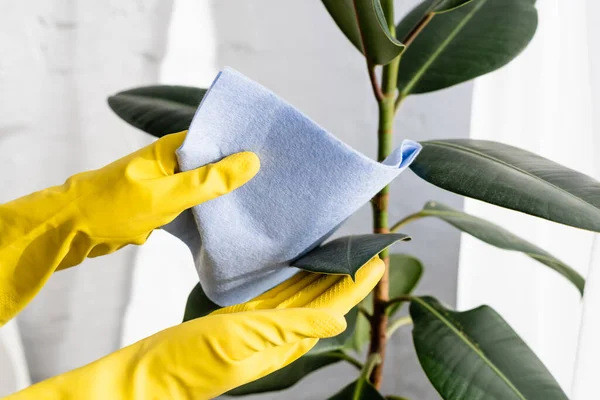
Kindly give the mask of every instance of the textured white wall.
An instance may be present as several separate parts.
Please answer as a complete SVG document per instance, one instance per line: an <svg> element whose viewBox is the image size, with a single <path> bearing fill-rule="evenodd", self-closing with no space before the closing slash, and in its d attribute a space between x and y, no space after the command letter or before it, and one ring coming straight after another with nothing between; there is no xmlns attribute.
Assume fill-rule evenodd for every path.
<svg viewBox="0 0 600 400"><path fill-rule="evenodd" d="M150 140L142 134L133 131L112 114L106 104L106 96L121 89L156 82L164 47L164 39L171 6L171 0L98 2L90 0L32 0L24 2L0 0L0 160L0 201L5 201L50 185L61 183L70 175L82 170L101 166L139 147ZM72 369L115 350L120 345L122 317L129 294L133 249L128 249L108 257L87 261L85 266L64 271L54 275L39 295L18 318L27 360L34 381Z"/></svg>

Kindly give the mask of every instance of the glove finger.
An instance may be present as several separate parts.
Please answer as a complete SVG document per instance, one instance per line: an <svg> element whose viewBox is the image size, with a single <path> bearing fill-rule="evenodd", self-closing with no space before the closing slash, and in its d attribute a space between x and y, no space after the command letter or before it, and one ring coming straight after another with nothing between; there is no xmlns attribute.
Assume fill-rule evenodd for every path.
<svg viewBox="0 0 600 400"><path fill-rule="evenodd" d="M251 152L242 152L231 155L216 163L211 164L192 170L178 173L156 180L153 184L162 186L162 192L166 186L168 190L168 200L173 212L179 213L187 209L232 191L243 185L255 176L260 167L260 162L257 156Z"/></svg>
<svg viewBox="0 0 600 400"><path fill-rule="evenodd" d="M214 312L217 313L229 313L240 312L264 309L272 309L283 308L279 306L293 296L320 279L325 275L301 271L282 283L253 299L245 303L229 306Z"/></svg>
<svg viewBox="0 0 600 400"><path fill-rule="evenodd" d="M213 313L230 313L264 309L279 309L304 307L317 308L331 308L345 315L353 307L365 298L380 280L385 269L383 261L377 256L372 259L358 270L354 282L349 276L341 275L331 275L312 273L303 271L262 295L251 301L241 304L223 308Z"/></svg>
<svg viewBox="0 0 600 400"><path fill-rule="evenodd" d="M385 270L385 265L381 259L377 256L372 259L358 270L355 282L349 276L331 275L323 275L304 289L280 304L278 308L303 307L332 309L345 315L357 304L365 298L370 293L380 280Z"/></svg>
<svg viewBox="0 0 600 400"><path fill-rule="evenodd" d="M211 340L209 346L214 354L225 362L241 361L258 352L262 352L266 349L296 343L302 340L311 338L315 339L335 336L346 330L346 320L342 315L331 310L301 308L303 309L263 310L229 314L212 314L206 317L183 324L192 324L196 321L211 328Z"/></svg>

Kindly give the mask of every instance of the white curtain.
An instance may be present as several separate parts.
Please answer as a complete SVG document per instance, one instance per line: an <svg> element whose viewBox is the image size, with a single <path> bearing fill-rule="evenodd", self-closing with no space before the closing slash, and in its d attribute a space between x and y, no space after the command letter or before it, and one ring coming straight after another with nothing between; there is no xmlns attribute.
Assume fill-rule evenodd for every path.
<svg viewBox="0 0 600 400"><path fill-rule="evenodd" d="M600 91L597 56L594 47L600 31L589 18L598 7L593 0L585 1L538 0L539 26L535 37L527 49L513 62L501 70L476 80L473 101L471 137L502 142L523 148L600 179L599 166L595 156L600 150L600 143L596 137L599 132L594 113L599 111ZM460 254L458 305L461 310L487 304L498 310L540 357L567 393L577 393L577 399L599 398L580 388L583 379L574 379L582 304L578 291L569 282L543 265L521 254L496 249L464 234ZM466 211L497 223L548 251L586 276L589 269L600 268L600 250L594 252L595 234L553 223L472 200L466 200ZM586 299L587 309L600 302L591 297L600 290L600 285L589 284ZM578 378L586 374L582 365L577 372ZM586 321L592 315L586 310ZM574 380L577 389L572 391Z"/></svg>

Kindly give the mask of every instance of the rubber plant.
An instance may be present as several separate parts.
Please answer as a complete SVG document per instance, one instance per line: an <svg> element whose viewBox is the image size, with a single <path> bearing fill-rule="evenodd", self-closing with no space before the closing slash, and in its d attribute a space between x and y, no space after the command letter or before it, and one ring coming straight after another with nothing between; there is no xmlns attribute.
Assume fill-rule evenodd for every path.
<svg viewBox="0 0 600 400"><path fill-rule="evenodd" d="M546 251L487 221L433 201L427 203L423 209L393 224L388 219L389 190L385 187L372 201L374 234L341 238L325 244L294 263L297 267L319 272L352 274L371 257L378 253L387 265L387 272L372 294L348 316L348 329L341 336L322 341L306 355L279 371L227 393L234 396L286 389L314 371L335 363L346 362L357 368L357 378L330 398L335 399L398 399L402 397L380 395L387 340L401 327L411 325L414 348L421 366L434 387L444 399L567 399L553 377L533 352L496 311L486 305L464 312L454 311L433 297L411 295L424 269L419 259L407 254L388 254L388 245L408 237L393 232L421 218L437 218L493 246L508 250L522 252L562 275L583 294L584 279L573 269ZM535 0L425 0L396 23L393 0L323 0L324 7L343 33L363 56L379 111L378 142L378 161L385 159L391 151L394 117L404 101L413 95L431 92L467 81L497 69L508 63L528 45L538 27ZM600 183L584 175L524 150L496 142L464 139L422 141L423 151L410 167L417 176L448 191L573 227L600 232ZM124 91L109 98L110 107L127 122L155 136L183 130L188 127L206 89L175 86L151 86ZM197 286L190 294L185 312L185 320L204 315L217 308ZM409 304L409 316L399 317L399 310L404 303ZM366 362L358 360L368 344Z"/></svg>

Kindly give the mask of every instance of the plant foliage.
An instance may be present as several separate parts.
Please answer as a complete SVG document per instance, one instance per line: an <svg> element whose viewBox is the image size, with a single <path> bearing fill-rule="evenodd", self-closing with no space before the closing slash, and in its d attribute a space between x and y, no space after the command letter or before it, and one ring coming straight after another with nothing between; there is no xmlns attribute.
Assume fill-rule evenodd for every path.
<svg viewBox="0 0 600 400"><path fill-rule="evenodd" d="M423 272L422 262L410 255L388 254L387 248L397 242L410 239L405 234L387 233L389 196L386 188L373 199L375 234L343 237L318 246L290 263L296 267L318 273L354 275L359 268L378 254L390 265L380 287L346 316L348 327L341 335L322 341L309 352L281 370L230 391L228 395L236 396L287 389L313 372L338 362L348 362L361 370L357 378L339 391L332 388L332 399L403 399L395 395L383 396L379 391L383 365L378 362L385 351L385 339L412 320L414 349L422 367L432 384L444 399L567 399L547 369L500 315L486 305L463 313L454 311L432 297L411 295ZM425 0L396 23L393 0L323 0L324 6L342 32L364 57L379 109L379 157L383 160L390 152L394 113L407 96L446 88L491 72L510 62L528 45L536 30L538 18L534 0ZM600 184L589 177L519 148L488 141L451 139L422 142L423 150L410 168L421 178L446 190L555 222L600 233ZM205 93L205 89L178 86L149 86L125 91L108 98L109 106L126 122L157 137L187 129ZM493 246L523 253L565 277L582 293L585 281L575 270L548 252L507 231L503 227L435 202L428 202L422 210L399 221L392 230L423 217L435 217ZM183 321L204 316L217 309L198 284L189 295ZM349 354L361 354L369 340L371 344L367 360L364 365ZM410 303L410 317L400 315L403 303ZM374 65L381 65L383 70L380 83Z"/></svg>

